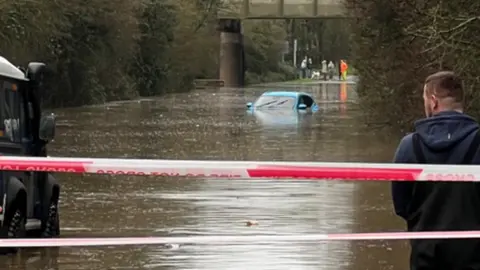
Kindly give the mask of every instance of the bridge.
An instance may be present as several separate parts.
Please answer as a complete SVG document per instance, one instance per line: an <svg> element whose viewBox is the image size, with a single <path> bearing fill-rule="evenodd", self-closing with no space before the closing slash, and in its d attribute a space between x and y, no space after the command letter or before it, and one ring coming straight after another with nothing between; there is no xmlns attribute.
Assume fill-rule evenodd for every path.
<svg viewBox="0 0 480 270"><path fill-rule="evenodd" d="M346 14L343 0L225 0L224 5L218 14L218 19L272 19L295 18L337 18L345 17Z"/></svg>
<svg viewBox="0 0 480 270"><path fill-rule="evenodd" d="M221 32L220 39L219 80L225 87L241 87L244 83L244 67L243 36L241 26L241 20L250 19L293 19L297 18L302 19L325 18L343 18L347 17L346 9L344 5L344 0L224 0L223 5L217 14L219 21L218 30Z"/></svg>

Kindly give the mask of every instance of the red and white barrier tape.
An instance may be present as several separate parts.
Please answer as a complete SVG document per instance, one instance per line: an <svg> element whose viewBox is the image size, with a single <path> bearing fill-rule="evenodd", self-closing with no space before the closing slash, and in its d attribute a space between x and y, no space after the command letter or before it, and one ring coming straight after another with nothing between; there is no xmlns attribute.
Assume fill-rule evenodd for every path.
<svg viewBox="0 0 480 270"><path fill-rule="evenodd" d="M311 163L305 162L265 162L243 161L212 161L125 159L85 158L37 157L26 157L0 156L0 170L27 171L37 171L104 174L129 175L183 176L213 178L284 178L317 179L362 180L388 181L392 180L401 181L480 181L480 165L433 165L374 163L346 163L324 162Z"/></svg>
<svg viewBox="0 0 480 270"><path fill-rule="evenodd" d="M0 247L67 247L90 246L136 245L154 245L177 244L199 244L203 245L214 244L245 244L259 242L296 242L341 241L372 240L399 240L422 239L457 239L480 238L480 231L444 231L440 232L400 232L366 233L334 234L314 234L292 235L250 235L228 236L202 236L180 237L127 237L105 238L59 238L37 239L0 239Z"/></svg>

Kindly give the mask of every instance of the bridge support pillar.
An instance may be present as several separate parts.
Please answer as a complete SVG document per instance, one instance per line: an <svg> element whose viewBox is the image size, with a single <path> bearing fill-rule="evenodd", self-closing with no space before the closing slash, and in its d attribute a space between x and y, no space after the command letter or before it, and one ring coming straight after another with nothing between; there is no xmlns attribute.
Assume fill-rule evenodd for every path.
<svg viewBox="0 0 480 270"><path fill-rule="evenodd" d="M237 19L220 19L218 25L218 29L220 32L220 48L219 71L219 79L224 81L224 87L244 87L245 62L243 40L243 36L241 26L241 21Z"/></svg>

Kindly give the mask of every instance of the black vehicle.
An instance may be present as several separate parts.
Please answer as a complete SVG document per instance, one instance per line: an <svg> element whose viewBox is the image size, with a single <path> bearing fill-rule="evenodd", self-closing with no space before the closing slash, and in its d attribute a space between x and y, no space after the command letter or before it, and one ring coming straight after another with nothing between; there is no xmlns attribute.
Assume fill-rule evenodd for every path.
<svg viewBox="0 0 480 270"><path fill-rule="evenodd" d="M46 70L46 65L42 63L29 63L25 71L16 67L4 58L0 56L0 155L21 156L47 156L46 146L55 136L55 118L53 114L42 116L40 101L40 91L43 85L43 81ZM51 173L43 172L32 172L0 171L0 238L49 237L59 236L60 229L59 225L58 206L60 187L58 183ZM0 251L3 253L7 251L17 251L13 248Z"/></svg>

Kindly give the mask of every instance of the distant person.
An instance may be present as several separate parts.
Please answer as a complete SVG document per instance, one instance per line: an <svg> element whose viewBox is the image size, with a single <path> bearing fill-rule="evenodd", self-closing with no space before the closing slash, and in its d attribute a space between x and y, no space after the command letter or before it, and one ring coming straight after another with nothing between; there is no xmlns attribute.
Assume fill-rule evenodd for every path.
<svg viewBox="0 0 480 270"><path fill-rule="evenodd" d="M449 164L480 164L480 156L478 152L480 142L479 125L473 118L463 113L465 97L461 79L451 71L442 71L429 76L424 82L423 97L426 118L419 120L415 123L415 131L402 139L396 151L394 159L394 163ZM480 184L472 182L414 182L394 181L391 186L393 203L396 214L404 219L409 231L425 231L480 230ZM480 269L480 239L465 239L443 240L411 240L410 270L418 270L469 269L474 270Z"/></svg>
<svg viewBox="0 0 480 270"><path fill-rule="evenodd" d="M323 80L325 80L326 82L327 78L328 70L327 61L325 60L323 60L322 63L321 76L322 74Z"/></svg>
<svg viewBox="0 0 480 270"><path fill-rule="evenodd" d="M334 63L331 61L330 61L327 67L329 76L329 79L332 80L334 75L335 67Z"/></svg>
<svg viewBox="0 0 480 270"><path fill-rule="evenodd" d="M307 77L310 78L312 71L311 73L312 69L312 59L310 58L308 58L307 67Z"/></svg>
<svg viewBox="0 0 480 270"><path fill-rule="evenodd" d="M348 66L345 60L341 60L340 68L341 70L341 79L345 81L346 81L347 75Z"/></svg>
<svg viewBox="0 0 480 270"><path fill-rule="evenodd" d="M307 72L306 74L307 66L307 57L306 57L302 60L301 65L301 67L302 79L306 78Z"/></svg>
<svg viewBox="0 0 480 270"><path fill-rule="evenodd" d="M342 60L340 60L338 67L338 80L340 81L342 77L341 66L341 64Z"/></svg>

